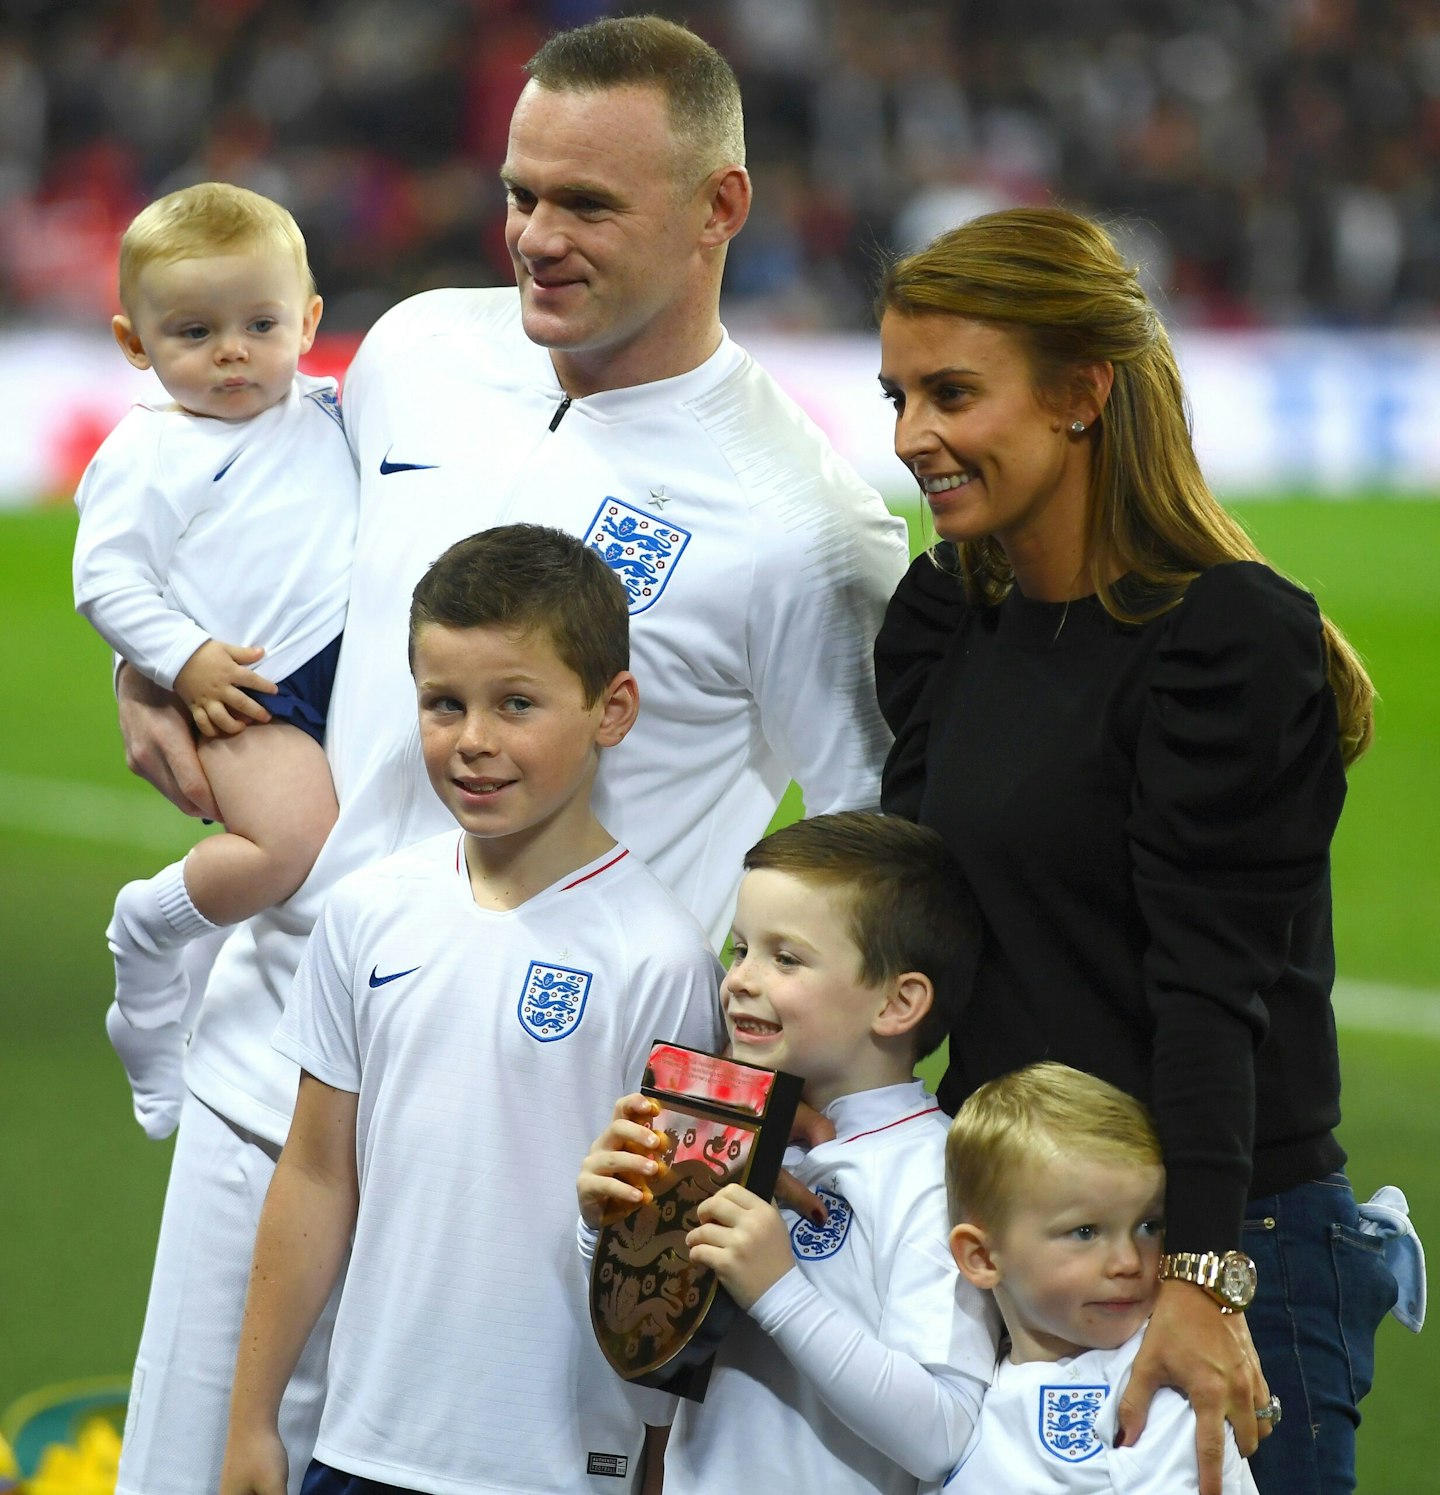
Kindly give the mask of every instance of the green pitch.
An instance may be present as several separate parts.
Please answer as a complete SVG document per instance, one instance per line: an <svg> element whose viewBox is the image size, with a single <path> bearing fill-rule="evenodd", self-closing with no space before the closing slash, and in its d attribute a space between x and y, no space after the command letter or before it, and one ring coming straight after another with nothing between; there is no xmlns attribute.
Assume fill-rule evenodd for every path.
<svg viewBox="0 0 1440 1495"><path fill-rule="evenodd" d="M20 1394L53 1381L126 1372L137 1340L170 1148L148 1143L130 1118L126 1086L100 1026L111 975L101 932L116 888L183 852L195 828L127 776L114 723L107 651L69 609L69 557L74 525L68 509L0 514L0 618L6 727L0 742L0 1360L0 1410ZM1334 858L1337 937L1341 973L1354 987L1341 1007L1345 1089L1344 1141L1358 1195L1391 1181L1406 1189L1419 1226L1440 1261L1440 1110L1433 1098L1440 1062L1440 797L1440 694L1433 685L1440 653L1440 596L1434 576L1440 549L1440 503L1375 500L1345 504L1302 501L1244 506L1240 512L1273 562L1315 591L1365 657L1381 691L1377 747L1355 770ZM1417 1340L1389 1321L1380 1334L1376 1391L1365 1405L1360 1488L1368 1495L1407 1495L1433 1486L1433 1409L1440 1401L1439 1325Z"/></svg>

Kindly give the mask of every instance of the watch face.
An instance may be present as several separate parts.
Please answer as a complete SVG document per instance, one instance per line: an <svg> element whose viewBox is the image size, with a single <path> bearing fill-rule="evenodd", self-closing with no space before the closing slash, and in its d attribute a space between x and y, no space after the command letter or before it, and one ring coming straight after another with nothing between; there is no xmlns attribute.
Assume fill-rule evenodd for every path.
<svg viewBox="0 0 1440 1495"><path fill-rule="evenodd" d="M1238 1253L1228 1253L1222 1260L1221 1271L1217 1287L1227 1302L1243 1309L1252 1300L1256 1283L1255 1267L1248 1258Z"/></svg>

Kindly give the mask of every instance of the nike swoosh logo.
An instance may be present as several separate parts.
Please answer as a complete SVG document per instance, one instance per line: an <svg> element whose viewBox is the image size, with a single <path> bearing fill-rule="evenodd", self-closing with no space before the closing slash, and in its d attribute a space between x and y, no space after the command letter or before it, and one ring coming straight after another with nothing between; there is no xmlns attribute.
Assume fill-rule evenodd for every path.
<svg viewBox="0 0 1440 1495"><path fill-rule="evenodd" d="M214 475L212 481L217 482L228 472L238 458L239 452Z"/></svg>
<svg viewBox="0 0 1440 1495"><path fill-rule="evenodd" d="M368 983L371 988L377 988L413 973L420 968L419 966L383 976L378 975L378 966L372 968Z"/></svg>
<svg viewBox="0 0 1440 1495"><path fill-rule="evenodd" d="M429 464L398 462L390 462L388 452L380 464L380 475L388 475L399 472L422 470L433 470L439 464Z"/></svg>

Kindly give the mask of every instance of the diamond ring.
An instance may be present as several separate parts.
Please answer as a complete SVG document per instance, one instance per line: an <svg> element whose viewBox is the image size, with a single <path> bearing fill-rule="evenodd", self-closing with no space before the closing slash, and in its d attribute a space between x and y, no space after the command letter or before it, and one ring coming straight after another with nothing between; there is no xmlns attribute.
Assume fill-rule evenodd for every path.
<svg viewBox="0 0 1440 1495"><path fill-rule="evenodd" d="M1282 1416L1281 1402L1277 1395L1272 1394L1267 1404L1260 1408L1256 1409L1255 1415L1258 1421L1265 1421L1270 1423L1273 1428L1280 1424Z"/></svg>

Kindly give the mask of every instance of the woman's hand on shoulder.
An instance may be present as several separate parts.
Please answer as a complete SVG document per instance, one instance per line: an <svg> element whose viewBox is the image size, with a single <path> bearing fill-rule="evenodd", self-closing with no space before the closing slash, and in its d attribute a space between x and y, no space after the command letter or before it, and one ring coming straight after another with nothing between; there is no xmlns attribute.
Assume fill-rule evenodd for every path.
<svg viewBox="0 0 1440 1495"><path fill-rule="evenodd" d="M1194 1410L1201 1495L1222 1495L1225 1422L1231 1423L1241 1455L1248 1457L1272 1427L1256 1420L1256 1409L1266 1407L1270 1394L1243 1315L1222 1313L1217 1303L1200 1288L1185 1282L1161 1282L1154 1312L1137 1355L1118 1413L1119 1443L1131 1447L1142 1437L1152 1397L1162 1387L1172 1387L1184 1393Z"/></svg>

